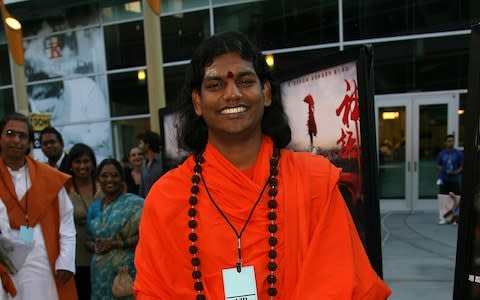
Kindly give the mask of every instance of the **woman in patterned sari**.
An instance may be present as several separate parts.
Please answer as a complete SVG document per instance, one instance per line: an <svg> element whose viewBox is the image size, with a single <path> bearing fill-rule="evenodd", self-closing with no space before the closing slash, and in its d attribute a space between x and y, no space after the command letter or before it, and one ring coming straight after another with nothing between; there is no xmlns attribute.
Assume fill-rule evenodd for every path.
<svg viewBox="0 0 480 300"><path fill-rule="evenodd" d="M112 294L112 283L119 267L126 266L131 277L135 279L135 271L133 261L135 247L138 241L138 227L144 200L137 195L125 193L124 177L121 164L116 159L104 159L98 167L98 180L104 195L102 199L95 200L88 209L87 226L87 233L88 237L87 246L91 248L94 253L91 264L91 300L117 299ZM134 299L133 295L120 299Z"/></svg>

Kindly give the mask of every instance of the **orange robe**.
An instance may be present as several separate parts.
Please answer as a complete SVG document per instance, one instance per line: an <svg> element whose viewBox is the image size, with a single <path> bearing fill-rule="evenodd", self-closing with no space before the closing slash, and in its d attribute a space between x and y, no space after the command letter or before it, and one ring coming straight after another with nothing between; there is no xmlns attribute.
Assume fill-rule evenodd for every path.
<svg viewBox="0 0 480 300"><path fill-rule="evenodd" d="M344 300L350 299L369 300L386 299L391 292L371 267L347 207L338 189L339 170L324 158L306 153L297 153L283 149L278 167L279 173L277 220L278 254L276 271L278 296L274 299L293 300L316 300L321 299ZM191 156L185 163L162 177L154 186L146 199L140 226L140 239L136 251L135 261L137 272L134 289L137 300L169 299L195 299L196 292L193 285L189 235L190 231L187 225L190 192L194 161ZM203 174L208 188L213 198L236 228L240 231L269 174L269 163L273 145L271 139L265 136L254 168L253 180L225 159L211 144L207 145L204 155ZM223 289L222 268L234 268L237 256L237 237L209 199L203 184L199 184L197 211L198 255L201 261L202 280L207 300L225 299ZM260 300L270 299L266 292L270 284L266 283L268 256L268 201L267 188L241 239L243 266L254 265L257 285L257 293Z"/></svg>
<svg viewBox="0 0 480 300"><path fill-rule="evenodd" d="M59 242L60 236L59 230L60 224L58 193L63 186L70 180L69 176L45 164L35 160L28 156L26 157L30 179L32 184L28 191L28 206L29 226L33 227L40 222L51 268L55 279L55 261L59 257L60 250L60 246ZM6 206L11 228L18 230L21 225L25 224L25 213L19 206L14 186L4 161L0 157L0 197ZM76 300L77 296L74 278L73 277L64 285L60 284L56 279L55 281L59 300ZM26 195L21 199L20 204L25 208Z"/></svg>

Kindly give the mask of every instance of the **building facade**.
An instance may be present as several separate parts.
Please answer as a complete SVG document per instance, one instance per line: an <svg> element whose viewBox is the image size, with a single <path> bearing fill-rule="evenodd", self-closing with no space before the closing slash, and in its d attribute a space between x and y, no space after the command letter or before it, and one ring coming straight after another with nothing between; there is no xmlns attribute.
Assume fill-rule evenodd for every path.
<svg viewBox="0 0 480 300"><path fill-rule="evenodd" d="M467 85L470 26L480 22L480 2L476 0L385 0L379 1L305 0L162 0L160 18L166 105L173 104L183 80L184 71L195 47L208 36L226 30L238 30L248 35L265 53L274 55L274 72L280 77L287 77L290 72L297 74L302 65L321 63L321 57L367 44L374 48L375 101L380 180L379 192L383 207L399 209L424 209L433 207L436 194L434 162L436 153L443 146L443 137L448 133L455 133L458 148L462 146L462 114ZM136 135L149 127L150 116L159 112L149 110L144 31L144 4L140 1L115 0L88 1L72 0L18 1L6 1L9 12L23 23L26 85L30 112L50 112L53 125L61 130L68 147L79 141L92 145L100 159L110 155L122 160L130 147L137 144ZM0 117L16 109L12 66L4 31L0 27Z"/></svg>

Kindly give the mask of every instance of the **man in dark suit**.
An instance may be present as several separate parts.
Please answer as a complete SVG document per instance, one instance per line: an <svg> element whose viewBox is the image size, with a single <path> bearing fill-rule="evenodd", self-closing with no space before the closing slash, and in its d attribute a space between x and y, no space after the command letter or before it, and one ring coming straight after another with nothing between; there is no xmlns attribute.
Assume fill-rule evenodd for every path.
<svg viewBox="0 0 480 300"><path fill-rule="evenodd" d="M64 144L63 139L61 135L58 130L53 127L45 127L40 134L40 139L41 149L44 154L48 159L48 164L53 167L65 173L67 173L66 167L68 158L66 153L64 151Z"/></svg>

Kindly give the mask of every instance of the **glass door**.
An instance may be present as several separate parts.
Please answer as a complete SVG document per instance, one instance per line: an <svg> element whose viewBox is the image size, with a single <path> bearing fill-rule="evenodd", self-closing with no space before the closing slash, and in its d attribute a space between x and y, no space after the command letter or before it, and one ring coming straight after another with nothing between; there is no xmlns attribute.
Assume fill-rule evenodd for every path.
<svg viewBox="0 0 480 300"><path fill-rule="evenodd" d="M412 112L411 101L406 97L394 97L379 97L375 99L376 113L377 135L378 163L378 192L381 208L389 210L403 210L411 208L412 196L410 192L412 188L411 174L412 166L408 163L412 148L411 141Z"/></svg>
<svg viewBox="0 0 480 300"><path fill-rule="evenodd" d="M391 210L435 210L437 206L437 188L436 181L438 172L436 168L436 157L439 151L443 148L445 136L449 133L455 134L456 130L453 126L459 122L455 111L458 106L458 98L457 94L448 93L434 94L379 96L375 99L377 132L377 142L379 169L378 192L382 209Z"/></svg>
<svg viewBox="0 0 480 300"><path fill-rule="evenodd" d="M458 124L458 117L457 113L458 103L458 99L457 95L449 94L438 94L436 95L430 95L413 97L414 116L413 121L415 125L414 130L414 151L413 164L416 169L413 173L413 200L413 209L423 210L426 209L437 209L437 199L438 187L436 183L438 178L438 171L436 167L436 158L439 151L443 149L445 144L444 142L446 134L454 134L458 142L458 131L453 124Z"/></svg>

